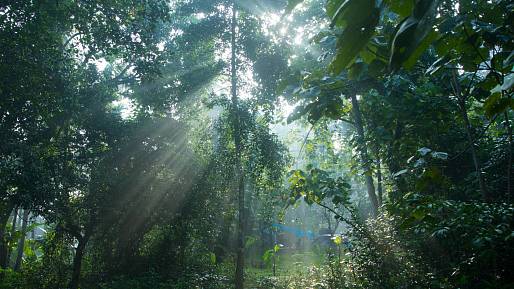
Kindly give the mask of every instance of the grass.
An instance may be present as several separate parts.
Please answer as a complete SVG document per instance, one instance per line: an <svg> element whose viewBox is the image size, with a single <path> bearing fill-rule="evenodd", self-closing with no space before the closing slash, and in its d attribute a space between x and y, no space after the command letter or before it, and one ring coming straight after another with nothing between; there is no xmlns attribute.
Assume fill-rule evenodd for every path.
<svg viewBox="0 0 514 289"><path fill-rule="evenodd" d="M276 263L276 277L280 279L288 277L292 275L301 274L305 274L310 267L320 265L323 260L323 256L311 251L307 251L305 252L283 252L279 254ZM273 272L271 266L264 268L259 268L250 266L246 268L247 279L246 282L246 287L249 289L258 288L258 281L266 278L273 277Z"/></svg>

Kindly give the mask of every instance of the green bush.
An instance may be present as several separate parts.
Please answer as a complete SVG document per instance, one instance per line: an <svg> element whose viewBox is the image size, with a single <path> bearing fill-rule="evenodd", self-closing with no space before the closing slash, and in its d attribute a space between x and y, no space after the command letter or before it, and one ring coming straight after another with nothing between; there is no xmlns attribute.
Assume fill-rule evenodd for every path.
<svg viewBox="0 0 514 289"><path fill-rule="evenodd" d="M467 202L448 200L440 200L431 196L425 196L418 194L407 194L402 200L389 209L398 214L398 225L405 239L423 255L425 260L430 263L432 267L437 268L436 274L438 279L443 280L447 279L454 287L467 288L514 288L514 275L510 272L514 265L514 206L502 203Z"/></svg>

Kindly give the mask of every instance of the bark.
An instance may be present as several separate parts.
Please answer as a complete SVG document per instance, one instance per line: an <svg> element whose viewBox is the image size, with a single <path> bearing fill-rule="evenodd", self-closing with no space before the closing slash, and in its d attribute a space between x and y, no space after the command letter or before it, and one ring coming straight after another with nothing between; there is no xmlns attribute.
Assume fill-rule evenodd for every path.
<svg viewBox="0 0 514 289"><path fill-rule="evenodd" d="M506 123L508 135L508 151L507 172L507 197L509 201L512 200L512 161L513 139L513 133L509 118L507 112L504 112L504 115Z"/></svg>
<svg viewBox="0 0 514 289"><path fill-rule="evenodd" d="M484 200L489 200L490 197L486 189L481 170L481 166L479 161L475 143L474 135L473 134L472 129L464 103L460 103L460 108L462 117L465 123L466 135L470 146L470 150L474 165L478 183L479 183L479 188L482 196Z"/></svg>
<svg viewBox="0 0 514 289"><path fill-rule="evenodd" d="M78 239L78 244L76 249L74 258L73 262L73 266L72 277L68 287L70 288L68 289L78 289L79 287L80 276L83 257L85 252L85 248L87 243L87 237L82 237Z"/></svg>
<svg viewBox="0 0 514 289"><path fill-rule="evenodd" d="M393 139L389 145L387 151L387 158L380 160L387 164L389 175L394 183L395 189L389 192L388 197L392 200L396 200L403 194L409 192L408 185L405 179L401 176L394 176L394 174L401 170L402 167L395 156L399 154L399 146L403 133L403 125L401 122L397 122L395 128L393 132Z"/></svg>
<svg viewBox="0 0 514 289"><path fill-rule="evenodd" d="M10 240L12 240L14 235L15 234L18 220L18 208L14 208L13 212L12 223L11 229ZM8 247L6 259L6 264L9 265L10 265L10 257L11 253L9 248Z"/></svg>
<svg viewBox="0 0 514 289"><path fill-rule="evenodd" d="M242 145L241 142L241 131L240 114L237 93L237 64L236 41L237 13L236 3L234 0L232 8L231 31L231 95L233 115L233 134L236 152L235 175L236 175L238 202L238 215L237 251L235 275L235 289L244 289L244 266L245 262L244 257L244 247L245 201L244 176L241 160Z"/></svg>
<svg viewBox="0 0 514 289"><path fill-rule="evenodd" d="M22 234L18 243L15 263L13 269L18 272L21 268L22 261L23 257L24 248L26 237L26 233L28 222L29 214L29 210L25 209L24 210L22 221L22 226L21 230Z"/></svg>
<svg viewBox="0 0 514 289"><path fill-rule="evenodd" d="M6 269L8 266L7 260L8 246L5 234L6 227L9 217L11 213L14 208L14 206L12 203L8 202L9 203L0 203L0 268Z"/></svg>
<svg viewBox="0 0 514 289"><path fill-rule="evenodd" d="M369 162L369 158L368 151L365 141L364 134L364 128L361 114L358 102L356 96L353 92L351 95L352 109L354 121L358 136L358 143L360 156L363 168L365 172L365 179L367 190L368 196L370 200L371 204L371 212L374 218L378 215L378 199L376 193L370 166Z"/></svg>
<svg viewBox="0 0 514 289"><path fill-rule="evenodd" d="M467 95L463 95L463 93L459 83L457 79L456 73L457 72L453 71L453 86L454 92L458 99L458 104L461 115L464 121L466 134L468 140L477 178L479 184L479 188L483 199L487 201L490 197L486 189L485 185L481 171L481 167L475 145L475 140L470 121L468 115L466 107L466 103Z"/></svg>
<svg viewBox="0 0 514 289"><path fill-rule="evenodd" d="M376 174L377 178L377 188L378 196L377 194L378 199L378 203L380 207L383 203L383 186L382 182L383 182L382 178L381 165L381 161L382 160L378 159L377 164L377 170Z"/></svg>

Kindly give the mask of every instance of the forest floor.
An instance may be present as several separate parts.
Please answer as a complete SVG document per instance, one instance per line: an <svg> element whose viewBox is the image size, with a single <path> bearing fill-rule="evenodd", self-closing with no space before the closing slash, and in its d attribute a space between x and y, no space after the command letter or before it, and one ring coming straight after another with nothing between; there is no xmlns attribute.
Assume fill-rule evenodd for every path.
<svg viewBox="0 0 514 289"><path fill-rule="evenodd" d="M273 288L272 286L278 283L283 284L287 284L291 283L291 279L298 279L308 275L310 268L316 267L320 266L323 260L322 256L314 252L307 251L305 252L287 253L279 255L276 261L276 266L275 275L271 265L264 268L259 268L250 266L246 270L247 277L246 278L246 288L250 289Z"/></svg>

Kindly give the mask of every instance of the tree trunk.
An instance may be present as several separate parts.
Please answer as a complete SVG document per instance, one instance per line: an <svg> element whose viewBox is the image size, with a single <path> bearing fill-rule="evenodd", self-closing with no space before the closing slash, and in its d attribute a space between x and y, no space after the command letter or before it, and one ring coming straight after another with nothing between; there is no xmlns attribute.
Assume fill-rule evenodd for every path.
<svg viewBox="0 0 514 289"><path fill-rule="evenodd" d="M512 161L513 139L513 133L507 111L505 111L504 114L508 135L508 151L507 172L507 198L510 202L512 199Z"/></svg>
<svg viewBox="0 0 514 289"><path fill-rule="evenodd" d="M380 207L383 203L383 186L382 181L383 183L382 177L381 166L381 162L380 157L377 161L377 170L376 174L377 178L377 188L378 196L377 194L378 199L378 203Z"/></svg>
<svg viewBox="0 0 514 289"><path fill-rule="evenodd" d="M245 261L244 250L245 204L244 174L241 159L242 146L241 139L241 129L240 114L237 93L237 57L236 38L237 16L236 2L234 0L232 8L231 31L231 84L232 116L233 134L236 152L236 157L235 170L237 186L238 204L238 209L237 250L235 277L235 289L244 289L244 267Z"/></svg>
<svg viewBox="0 0 514 289"><path fill-rule="evenodd" d="M17 207L13 209L12 225L11 228L10 240L12 240L14 235L15 235L16 231L17 224L18 220L18 209ZM10 261L11 254L10 249L9 247L7 251L6 262L6 263L8 267L11 263Z"/></svg>
<svg viewBox="0 0 514 289"><path fill-rule="evenodd" d="M368 196L370 200L371 204L371 212L373 217L376 217L378 214L378 201L376 193L371 170L369 162L368 150L365 142L363 122L362 121L362 117L356 96L353 92L351 95L352 110L354 117L355 126L357 131L358 137L358 142L359 150L363 169L365 173L365 179L367 190Z"/></svg>
<svg viewBox="0 0 514 289"><path fill-rule="evenodd" d="M461 114L464 120L465 124L466 133L470 148L472 158L477 176L477 180L479 184L479 188L483 199L487 201L490 197L486 189L481 170L481 167L475 145L475 140L473 134L471 125L468 116L466 108L464 103L462 103L458 106L460 106Z"/></svg>
<svg viewBox="0 0 514 289"><path fill-rule="evenodd" d="M8 220L11 213L15 206L9 202L7 203L0 203L0 268L6 269L8 266L7 260L8 246L5 234L5 232Z"/></svg>
<svg viewBox="0 0 514 289"><path fill-rule="evenodd" d="M457 79L456 72L454 71L452 72L453 80L453 86L454 92L458 100L458 104L461 115L464 121L466 134L467 136L474 165L477 176L477 180L479 184L479 188L483 199L487 201L490 197L486 189L484 181L482 176L480 163L478 157L476 150L475 144L475 140L473 135L471 123L470 123L466 107L466 100L468 96L463 94L462 90L459 83Z"/></svg>
<svg viewBox="0 0 514 289"><path fill-rule="evenodd" d="M78 239L78 244L76 249L74 258L73 263L73 269L72 276L71 280L69 284L69 289L78 289L79 287L80 276L83 257L84 255L85 249L87 242L87 237L82 237Z"/></svg>
<svg viewBox="0 0 514 289"><path fill-rule="evenodd" d="M22 225L21 230L22 234L18 243L15 263L13 269L18 272L21 268L22 261L26 236L26 231L28 223L29 211L30 210L24 209L23 212Z"/></svg>
<svg viewBox="0 0 514 289"><path fill-rule="evenodd" d="M387 165L389 173L395 187L392 191L389 191L388 195L389 199L394 201L401 197L401 195L406 193L409 191L407 183L405 179L401 175L395 177L394 174L400 171L402 167L395 156L398 155L399 150L400 152L399 144L403 135L403 123L397 122L395 128L393 132L393 140L389 143L387 151L387 157L381 160Z"/></svg>

